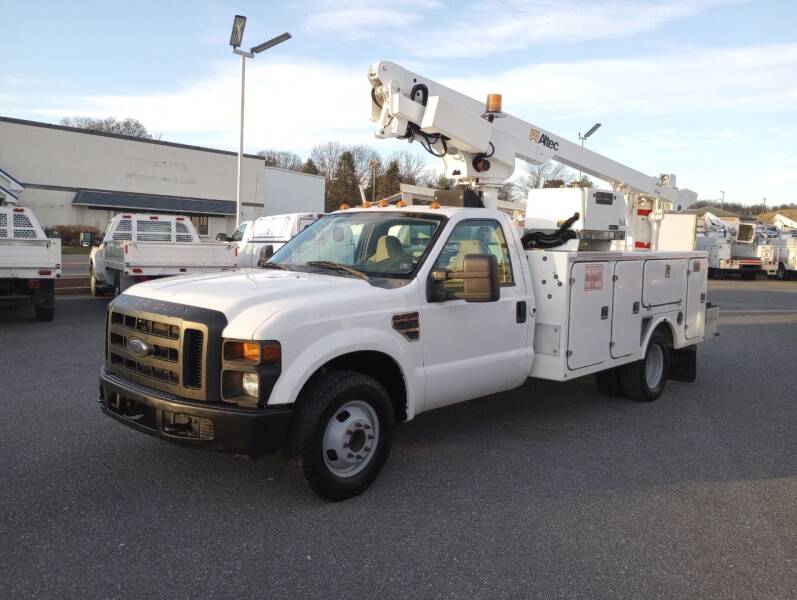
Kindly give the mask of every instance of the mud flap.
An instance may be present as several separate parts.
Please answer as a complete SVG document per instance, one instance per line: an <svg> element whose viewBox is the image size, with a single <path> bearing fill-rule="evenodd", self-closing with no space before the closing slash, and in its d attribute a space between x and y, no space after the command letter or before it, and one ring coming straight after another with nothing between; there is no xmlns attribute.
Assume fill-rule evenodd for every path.
<svg viewBox="0 0 797 600"><path fill-rule="evenodd" d="M671 355L671 360L669 372L669 379L675 381L688 382L690 383L696 381L696 367L697 345L693 345L677 350L673 349Z"/></svg>

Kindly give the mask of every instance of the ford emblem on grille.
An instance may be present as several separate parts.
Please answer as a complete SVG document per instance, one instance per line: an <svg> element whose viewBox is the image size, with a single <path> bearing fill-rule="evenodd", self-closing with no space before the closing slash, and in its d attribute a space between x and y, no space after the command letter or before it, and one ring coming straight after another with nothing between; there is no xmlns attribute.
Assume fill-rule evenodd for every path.
<svg viewBox="0 0 797 600"><path fill-rule="evenodd" d="M147 343L139 339L135 338L132 338L127 341L127 349L129 353L137 357L143 358L147 356L151 353L152 349Z"/></svg>

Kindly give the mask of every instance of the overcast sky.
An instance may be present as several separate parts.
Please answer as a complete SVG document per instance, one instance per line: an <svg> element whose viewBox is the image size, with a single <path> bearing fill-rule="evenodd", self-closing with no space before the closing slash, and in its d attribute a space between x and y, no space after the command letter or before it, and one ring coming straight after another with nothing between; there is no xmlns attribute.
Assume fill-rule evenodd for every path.
<svg viewBox="0 0 797 600"><path fill-rule="evenodd" d="M572 140L598 120L604 125L590 140L588 147L650 174L676 172L679 186L696 190L703 199L717 198L724 189L727 201L780 203L797 201L797 0L609 0L451 1L337 2L315 1L274 2L80 1L3 1L0 42L0 115L54 122L67 115L134 117L167 140L230 149L237 148L239 64L227 45L234 13L248 15L244 46L254 45L286 30L295 38L261 55L248 65L246 151L274 148L292 150L305 157L312 146L325 140L371 144L385 154L406 147L406 143L373 139L366 67L377 60L391 60L481 99L490 91L504 94L504 110Z"/></svg>

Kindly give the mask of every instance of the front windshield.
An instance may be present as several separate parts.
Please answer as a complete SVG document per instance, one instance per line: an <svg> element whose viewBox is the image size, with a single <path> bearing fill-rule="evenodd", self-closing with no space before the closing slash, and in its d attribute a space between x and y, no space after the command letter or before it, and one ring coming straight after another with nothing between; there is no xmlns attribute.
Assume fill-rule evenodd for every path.
<svg viewBox="0 0 797 600"><path fill-rule="evenodd" d="M377 212L357 211L345 213L336 213L323 217L301 232L273 255L269 262L292 268L315 267L314 263L320 261L335 263L353 268L369 276L406 278L412 275L431 247L431 243L444 220L440 215L404 213L398 211L392 212L381 211Z"/></svg>

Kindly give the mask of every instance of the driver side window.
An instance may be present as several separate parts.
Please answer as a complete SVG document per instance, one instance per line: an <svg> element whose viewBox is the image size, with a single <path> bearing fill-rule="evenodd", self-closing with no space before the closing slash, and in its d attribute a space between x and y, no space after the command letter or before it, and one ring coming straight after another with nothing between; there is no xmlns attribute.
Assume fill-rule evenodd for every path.
<svg viewBox="0 0 797 600"><path fill-rule="evenodd" d="M497 258L499 272L499 281L501 286L508 286L514 284L510 257L507 244L502 228L497 221L484 219L471 219L460 222L453 230L435 264L436 270L462 271L465 257L470 254L491 254ZM447 280L445 286L453 291L464 289L463 279Z"/></svg>

